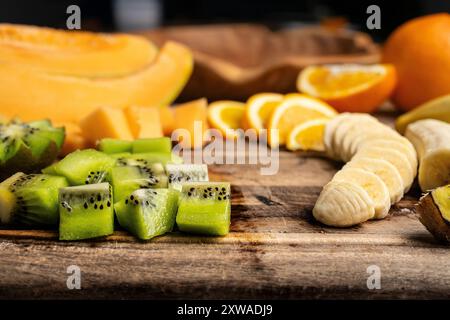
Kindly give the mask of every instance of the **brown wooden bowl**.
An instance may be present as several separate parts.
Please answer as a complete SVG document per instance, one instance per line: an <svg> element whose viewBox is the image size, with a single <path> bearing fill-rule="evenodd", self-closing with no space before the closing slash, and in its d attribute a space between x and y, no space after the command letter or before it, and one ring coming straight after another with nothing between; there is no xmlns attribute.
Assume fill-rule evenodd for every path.
<svg viewBox="0 0 450 320"><path fill-rule="evenodd" d="M295 83L299 72L306 66L313 64L346 63L360 63L364 64L375 63L379 61L379 48L367 34L343 29L333 31L322 27L305 27L289 29L273 32L264 26L251 24L227 25L181 26L138 32L159 45L168 40L173 40L186 44L193 50L195 62L194 72L188 84L182 93L179 100L189 100L206 96L209 100L228 99L244 100L253 94L260 92L278 92L283 93L296 91Z"/></svg>

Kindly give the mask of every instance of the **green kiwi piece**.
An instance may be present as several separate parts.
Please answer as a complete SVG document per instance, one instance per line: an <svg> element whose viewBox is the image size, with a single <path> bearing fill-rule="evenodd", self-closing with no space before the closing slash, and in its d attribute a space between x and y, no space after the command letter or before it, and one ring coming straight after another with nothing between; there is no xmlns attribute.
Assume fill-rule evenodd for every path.
<svg viewBox="0 0 450 320"><path fill-rule="evenodd" d="M114 219L113 200L111 187L108 182L107 183L94 184L61 188L59 192L59 209L60 213L59 236L59 240L77 240L100 237L112 234L114 231Z"/></svg>
<svg viewBox="0 0 450 320"><path fill-rule="evenodd" d="M179 201L178 214L177 212L176 222L179 229L184 232L209 235L220 236L226 235L229 231L231 210L230 195L230 184L219 182L193 182L183 184Z"/></svg>
<svg viewBox="0 0 450 320"><path fill-rule="evenodd" d="M152 164L125 166L119 166L111 169L111 182L113 186L114 194L116 201L123 199L137 189L152 188L167 188L167 178L163 165L158 163Z"/></svg>
<svg viewBox="0 0 450 320"><path fill-rule="evenodd" d="M64 128L53 128L48 120L44 120L28 123L24 123L16 119L8 123L0 124L0 179L4 179L16 172L21 172L30 173L39 171L44 167L52 163L56 158L64 141L65 133Z"/></svg>
<svg viewBox="0 0 450 320"><path fill-rule="evenodd" d="M115 139L109 138L105 138L100 140L97 146L99 150L107 154L113 154L131 152L132 148L132 142L130 141Z"/></svg>
<svg viewBox="0 0 450 320"><path fill-rule="evenodd" d="M132 142L132 153L143 153L152 152L171 153L172 147L172 143L170 138L166 137L159 138L152 138L138 139Z"/></svg>
<svg viewBox="0 0 450 320"><path fill-rule="evenodd" d="M114 207L119 224L128 231L140 239L146 240L165 233L172 231L177 213L178 191L171 189L139 189L130 194L125 198L115 203Z"/></svg>
<svg viewBox="0 0 450 320"><path fill-rule="evenodd" d="M136 161L139 162L146 162L147 164L156 163L163 163L161 164L173 163L178 164L183 163L183 159L175 154L158 152L150 152L146 153L139 153L133 154L127 153L111 154L110 156L118 160L116 165L120 166L125 165L136 165Z"/></svg>
<svg viewBox="0 0 450 320"><path fill-rule="evenodd" d="M209 181L208 173L208 169L207 165L203 164L167 164L165 167L168 178L168 185L170 188L174 188L181 191L182 184L186 182L205 182Z"/></svg>
<svg viewBox="0 0 450 320"><path fill-rule="evenodd" d="M19 225L38 226L57 226L59 220L58 205L58 192L60 188L67 187L68 183L64 177L53 176L44 174L28 174L18 173L3 182L0 198L0 208L2 208L2 221Z"/></svg>
<svg viewBox="0 0 450 320"><path fill-rule="evenodd" d="M46 169L45 172L53 172L59 175L66 177L70 185L78 185L98 183L103 182L108 180L108 172L115 164L116 160L103 153L93 149L87 149L83 150L78 150L69 154L64 158L52 167Z"/></svg>

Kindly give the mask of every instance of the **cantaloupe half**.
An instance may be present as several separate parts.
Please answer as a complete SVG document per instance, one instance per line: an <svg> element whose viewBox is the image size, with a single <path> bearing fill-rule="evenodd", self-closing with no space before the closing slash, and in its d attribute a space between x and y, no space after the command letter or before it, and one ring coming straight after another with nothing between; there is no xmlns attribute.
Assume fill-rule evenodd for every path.
<svg viewBox="0 0 450 320"><path fill-rule="evenodd" d="M147 67L137 72L127 76L96 79L57 75L41 72L37 72L25 66L17 64L0 62L0 113L8 117L18 116L25 121L45 118L49 118L56 122L76 122L100 106L108 106L122 108L131 105L154 106L167 106L175 99L186 83L192 71L193 65L192 54L188 48L175 42L167 42L162 48L154 62Z"/></svg>
<svg viewBox="0 0 450 320"><path fill-rule="evenodd" d="M153 62L157 55L158 49L149 41L142 37L123 34L105 34L75 31L65 31L47 28L21 25L5 24L0 24L0 56L3 63L11 63L25 66L29 69L52 74L93 78L125 76L143 69Z"/></svg>
<svg viewBox="0 0 450 320"><path fill-rule="evenodd" d="M173 108L174 118L174 131L172 134L176 137L183 147L188 148L201 148L206 142L205 132L209 128L207 120L207 100L204 98L177 105Z"/></svg>
<svg viewBox="0 0 450 320"><path fill-rule="evenodd" d="M129 126L133 135L135 139L146 138L157 138L163 136L163 132L161 124L160 114L158 108L153 108L133 106L129 106L123 110L128 121Z"/></svg>

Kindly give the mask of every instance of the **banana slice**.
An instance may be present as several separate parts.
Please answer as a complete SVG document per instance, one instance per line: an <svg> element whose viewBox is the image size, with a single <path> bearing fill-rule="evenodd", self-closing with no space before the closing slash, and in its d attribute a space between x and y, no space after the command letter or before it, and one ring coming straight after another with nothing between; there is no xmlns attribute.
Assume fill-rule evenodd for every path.
<svg viewBox="0 0 450 320"><path fill-rule="evenodd" d="M345 119L351 117L351 113L342 113L332 119L326 124L324 132L324 143L326 154L331 158L337 160L339 160L335 152L333 143L334 141L334 135L336 131L336 127L340 124L341 121L345 121Z"/></svg>
<svg viewBox="0 0 450 320"><path fill-rule="evenodd" d="M364 127L370 127L374 126L379 122L375 118L367 114L362 114L354 113L347 117L342 117L341 121L337 125L335 129L335 134L334 134L332 143L334 152L341 160L348 161L349 159L347 158L346 151L343 146L344 137L348 135L352 136L355 133L361 132Z"/></svg>
<svg viewBox="0 0 450 320"><path fill-rule="evenodd" d="M343 169L350 168L359 168L371 172L375 174L383 181L386 186L388 190L391 204L398 202L403 196L404 187L403 185L403 181L397 169L389 162L385 160L365 157L359 157L353 159L344 166Z"/></svg>
<svg viewBox="0 0 450 320"><path fill-rule="evenodd" d="M359 148L365 143L369 142L376 139L390 139L400 137L400 135L392 129L381 123L379 123L379 126L371 128L370 130L365 130L358 135L354 137L350 143L349 152L354 156Z"/></svg>
<svg viewBox="0 0 450 320"><path fill-rule="evenodd" d="M405 135L413 144L418 154L420 164L418 178L420 187L424 191L430 190L440 186L445 185L450 183L450 124L437 120L428 119L415 122L409 125L406 130Z"/></svg>
<svg viewBox="0 0 450 320"><path fill-rule="evenodd" d="M375 122L371 121L367 121L361 120L359 125L357 124L352 128L348 130L348 131L344 136L342 143L342 154L345 162L348 162L355 154L357 150L355 147L355 141L357 141L362 137L369 135L373 135L375 133L380 133L385 131L386 127L381 123L377 121Z"/></svg>
<svg viewBox="0 0 450 320"><path fill-rule="evenodd" d="M411 166L413 170L414 176L417 174L418 161L416 152L413 146L409 141L409 140L397 134L396 136L386 137L381 139L366 140L359 144L359 147L364 147L362 146L368 145L372 147L391 148L399 151L403 153L408 159Z"/></svg>
<svg viewBox="0 0 450 320"><path fill-rule="evenodd" d="M363 169L357 168L344 168L337 172L331 181L336 181L351 182L356 184L363 188L369 195L372 199L374 204L375 212L374 218L379 219L384 218L388 214L391 204L390 199L389 192L385 183L375 174L369 171Z"/></svg>
<svg viewBox="0 0 450 320"><path fill-rule="evenodd" d="M346 227L361 223L373 218L375 214L375 209L373 201L366 191L356 184L350 182L334 181L330 181L323 189L313 209L313 215L315 219L329 226L342 227Z"/></svg>
<svg viewBox="0 0 450 320"><path fill-rule="evenodd" d="M398 171L402 178L405 193L409 190L413 182L415 176L414 171L409 162L408 158L401 152L390 148L372 147L368 145L359 149L354 158L357 159L361 157L366 157L386 160L392 164Z"/></svg>

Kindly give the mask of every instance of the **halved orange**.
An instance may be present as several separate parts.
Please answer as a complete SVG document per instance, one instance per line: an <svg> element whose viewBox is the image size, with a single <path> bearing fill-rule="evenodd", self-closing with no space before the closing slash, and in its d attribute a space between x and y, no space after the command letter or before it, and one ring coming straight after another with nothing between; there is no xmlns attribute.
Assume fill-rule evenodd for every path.
<svg viewBox="0 0 450 320"><path fill-rule="evenodd" d="M344 64L340 65L334 65L312 66L305 68L299 75L297 82L297 87L299 91L321 99L323 100L341 112L373 112L386 100L391 96L396 84L396 72L394 66L389 64L362 65L354 64Z"/></svg>
<svg viewBox="0 0 450 320"><path fill-rule="evenodd" d="M323 151L325 150L323 140L324 131L326 123L329 121L329 118L321 118L307 121L294 127L288 135L286 142L286 148L293 151L296 150L305 150Z"/></svg>
<svg viewBox="0 0 450 320"><path fill-rule="evenodd" d="M282 101L284 97L282 94L272 93L260 93L252 96L247 100L246 107L246 111L245 116L243 120L243 124L244 128L251 128L255 129L259 133L263 129L267 127L267 123L272 112L275 107Z"/></svg>
<svg viewBox="0 0 450 320"><path fill-rule="evenodd" d="M237 133L230 131L230 129L237 129L241 128L243 118L245 113L246 105L245 103L235 101L227 100L222 100L211 103L208 108L208 119L209 123L213 128L217 129L222 133L224 137L229 138L237 138Z"/></svg>
<svg viewBox="0 0 450 320"><path fill-rule="evenodd" d="M289 94L285 96L284 100L275 107L270 117L267 128L268 130L268 143L272 148L285 144L287 136L295 126L310 120L321 118L329 118L333 117L338 113L333 108L324 102L315 98L302 94Z"/></svg>

